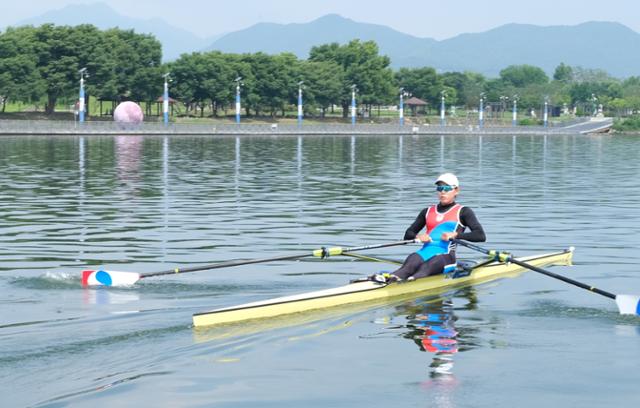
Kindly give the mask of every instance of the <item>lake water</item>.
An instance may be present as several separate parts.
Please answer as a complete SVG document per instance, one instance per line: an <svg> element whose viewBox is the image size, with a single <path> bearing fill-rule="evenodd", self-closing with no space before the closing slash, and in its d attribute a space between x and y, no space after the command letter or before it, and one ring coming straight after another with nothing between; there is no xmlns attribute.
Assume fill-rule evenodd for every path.
<svg viewBox="0 0 640 408"><path fill-rule="evenodd" d="M355 277L393 269L392 265L332 258L326 261L279 262L143 280L131 288L83 289L79 272L88 267L147 272L241 258L264 257L315 249L325 245L355 246L399 240L421 208L436 201L432 180L443 171L456 171L462 183L459 202L471 206L487 231L487 246L523 255L575 247L574 267L556 267L552 270L615 293L640 293L640 151L637 138L618 136L469 136L247 137L0 137L0 393L2 406L87 407L103 406L234 407L448 407L631 406L640 404L640 318L618 315L614 301L535 273L429 297L364 309L349 308L336 312L237 328L233 331L192 329L191 315L217 307L337 286ZM367 253L402 260L413 248L397 247ZM477 257L476 253L461 248L461 257Z"/></svg>

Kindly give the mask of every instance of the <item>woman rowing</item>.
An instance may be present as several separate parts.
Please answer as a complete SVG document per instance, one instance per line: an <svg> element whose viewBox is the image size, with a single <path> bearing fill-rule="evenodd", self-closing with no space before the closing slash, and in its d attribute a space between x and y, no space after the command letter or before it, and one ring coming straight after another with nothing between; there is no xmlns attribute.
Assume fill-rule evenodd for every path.
<svg viewBox="0 0 640 408"><path fill-rule="evenodd" d="M390 275L389 280L412 280L438 274L452 272L456 266L456 246L451 240L455 238L475 242L484 242L486 238L484 231L471 208L460 205L455 201L459 191L459 180L453 173L446 173L439 176L435 182L439 200L438 204L423 209L410 227L406 230L404 239L417 239L425 244L421 249L408 256L401 267ZM426 233L419 233L426 225Z"/></svg>

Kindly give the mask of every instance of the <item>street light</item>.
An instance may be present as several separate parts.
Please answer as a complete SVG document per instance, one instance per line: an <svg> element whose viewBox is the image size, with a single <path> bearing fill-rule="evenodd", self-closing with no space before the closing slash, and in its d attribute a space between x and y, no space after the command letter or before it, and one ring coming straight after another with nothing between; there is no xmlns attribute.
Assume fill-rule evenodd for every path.
<svg viewBox="0 0 640 408"><path fill-rule="evenodd" d="M79 69L80 79L79 102L78 101L79 121L80 123L84 122L85 118L85 100L84 81L84 77L89 76L86 68Z"/></svg>
<svg viewBox="0 0 640 408"><path fill-rule="evenodd" d="M233 81L236 82L236 101L235 105L236 115L236 123L239 124L240 122L241 98L240 100L240 88L242 84L241 79L242 81L242 77L238 77Z"/></svg>
<svg viewBox="0 0 640 408"><path fill-rule="evenodd" d="M404 103L403 99L404 97L404 89L402 86L399 90L400 95L399 112L399 122L400 126L404 126Z"/></svg>
<svg viewBox="0 0 640 408"><path fill-rule="evenodd" d="M501 111L500 116L500 120L501 124L504 118L504 114L506 111L507 102L509 98L508 96L501 95L500 98L500 109Z"/></svg>
<svg viewBox="0 0 640 408"><path fill-rule="evenodd" d="M485 92L480 94L479 113L479 127L481 128L483 127L484 117L484 110L483 105Z"/></svg>
<svg viewBox="0 0 640 408"><path fill-rule="evenodd" d="M302 125L303 117L303 111L302 90L302 86L304 82L305 81L299 81L298 84L298 125L300 126Z"/></svg>
<svg viewBox="0 0 640 408"><path fill-rule="evenodd" d="M163 97L163 120L165 125L167 125L169 121L169 102L168 83L170 80L169 75L171 74L167 72L163 76L164 80Z"/></svg>
<svg viewBox="0 0 640 408"><path fill-rule="evenodd" d="M446 92L447 91L443 90L441 92L441 105L440 118L441 126L445 126L446 125L445 118L445 102Z"/></svg>
<svg viewBox="0 0 640 408"><path fill-rule="evenodd" d="M543 121L544 127L547 127L548 125L548 107L549 97L545 95L544 104Z"/></svg>
<svg viewBox="0 0 640 408"><path fill-rule="evenodd" d="M513 97L513 105L512 122L512 126L517 126L517 104L518 96L516 93Z"/></svg>
<svg viewBox="0 0 640 408"><path fill-rule="evenodd" d="M357 88L355 84L350 86L352 90L351 111L351 124L355 126L356 120L356 102L355 95L358 89Z"/></svg>

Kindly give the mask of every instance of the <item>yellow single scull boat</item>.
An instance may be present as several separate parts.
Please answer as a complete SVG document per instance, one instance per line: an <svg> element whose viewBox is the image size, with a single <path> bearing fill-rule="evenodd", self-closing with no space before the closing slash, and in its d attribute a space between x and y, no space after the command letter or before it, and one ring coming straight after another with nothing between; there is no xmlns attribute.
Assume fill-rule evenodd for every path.
<svg viewBox="0 0 640 408"><path fill-rule="evenodd" d="M523 267L512 263L485 262L469 266L465 269L452 274L432 276L412 281L396 283L382 283L368 280L356 282L335 288L253 302L230 307L221 308L193 315L193 327L200 327L234 323L250 320L272 318L285 315L335 307L349 304L396 298L413 294L419 295L446 290L452 288L472 285L510 276L523 271ZM573 248L564 251L539 255L517 258L519 260L538 267L554 265L571 265Z"/></svg>

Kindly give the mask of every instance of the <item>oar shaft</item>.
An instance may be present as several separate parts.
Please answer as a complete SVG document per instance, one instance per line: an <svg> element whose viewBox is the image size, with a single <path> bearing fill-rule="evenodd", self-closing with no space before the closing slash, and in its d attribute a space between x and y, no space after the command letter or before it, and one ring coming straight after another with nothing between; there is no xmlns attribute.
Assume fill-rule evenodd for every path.
<svg viewBox="0 0 640 408"><path fill-rule="evenodd" d="M403 241L346 248L338 247L323 248L308 252L271 257L243 260L237 260L222 262L214 264L185 268L177 268L170 270L156 272L144 273L140 274L140 279L150 277L200 271L216 269L230 267L253 264L285 260L292 260L307 257L326 257L334 255L340 255L344 253L389 247L393 246L404 245L416 242L415 240L403 240Z"/></svg>
<svg viewBox="0 0 640 408"><path fill-rule="evenodd" d="M314 255L312 253L307 252L303 253L272 257L244 260L228 261L215 264L184 268L177 268L170 270L140 274L140 278L145 278L149 277L183 273L193 272L238 266L252 264L284 260L292 260Z"/></svg>
<svg viewBox="0 0 640 408"><path fill-rule="evenodd" d="M615 294L608 292L569 278L538 267L516 259L513 255L489 250L467 242L457 239L453 239L453 242L488 255L497 257L495 259L504 262L510 262L523 267L545 275L565 282L581 288L615 300L616 296Z"/></svg>
<svg viewBox="0 0 640 408"><path fill-rule="evenodd" d="M545 275L565 282L584 289L601 295L616 300L616 295L606 291L597 288L572 279L562 275L556 274L550 271L523 262L516 259L511 256L508 261L540 273Z"/></svg>
<svg viewBox="0 0 640 408"><path fill-rule="evenodd" d="M402 240L402 241L380 244L369 245L357 247L346 248L342 249L342 253L345 253L365 250L372 249L378 249L388 247L403 245L419 242L416 240Z"/></svg>

